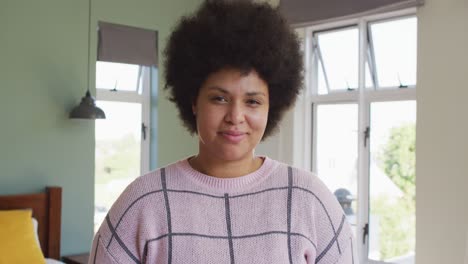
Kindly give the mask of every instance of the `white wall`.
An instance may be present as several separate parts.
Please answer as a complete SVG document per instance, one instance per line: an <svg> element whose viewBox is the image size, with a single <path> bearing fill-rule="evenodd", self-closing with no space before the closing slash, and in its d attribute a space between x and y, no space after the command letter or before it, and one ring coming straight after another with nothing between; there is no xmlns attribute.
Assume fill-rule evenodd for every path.
<svg viewBox="0 0 468 264"><path fill-rule="evenodd" d="M417 142L417 241L416 252L417 264L430 264L434 263L461 264L465 255L468 226L468 95L468 0L426 0L425 6L418 10L418 82L417 101L418 105Z"/></svg>
<svg viewBox="0 0 468 264"><path fill-rule="evenodd" d="M265 155L273 159L300 167L302 166L295 164L293 142L292 138L293 128L294 112L292 108L290 111L286 113L277 131L271 136L264 141L259 144L255 151L255 154L260 155Z"/></svg>

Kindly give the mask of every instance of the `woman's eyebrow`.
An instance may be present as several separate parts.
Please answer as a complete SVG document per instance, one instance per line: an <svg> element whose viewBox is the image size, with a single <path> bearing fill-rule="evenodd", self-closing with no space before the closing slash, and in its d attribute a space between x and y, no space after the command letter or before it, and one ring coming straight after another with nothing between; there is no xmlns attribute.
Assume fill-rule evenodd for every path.
<svg viewBox="0 0 468 264"><path fill-rule="evenodd" d="M220 92L225 94L229 94L230 93L226 90L218 86L212 86L207 89L212 90L216 90ZM246 95L249 96L255 96L259 95L267 97L266 96L266 94L262 92L255 91L253 92L247 92Z"/></svg>
<svg viewBox="0 0 468 264"><path fill-rule="evenodd" d="M208 88L208 89L212 90L216 90L223 93L227 94L230 93L226 90L220 87L216 86L212 86Z"/></svg>
<svg viewBox="0 0 468 264"><path fill-rule="evenodd" d="M208 89L212 90L216 90L222 93L228 94L229 92L225 89L222 88L218 86L212 86L208 88ZM263 92L249 92L245 93L247 96L251 96L260 95L266 96L267 95Z"/></svg>
<svg viewBox="0 0 468 264"><path fill-rule="evenodd" d="M266 96L266 94L262 92L247 92L246 95L249 96L255 96L259 95L267 97Z"/></svg>

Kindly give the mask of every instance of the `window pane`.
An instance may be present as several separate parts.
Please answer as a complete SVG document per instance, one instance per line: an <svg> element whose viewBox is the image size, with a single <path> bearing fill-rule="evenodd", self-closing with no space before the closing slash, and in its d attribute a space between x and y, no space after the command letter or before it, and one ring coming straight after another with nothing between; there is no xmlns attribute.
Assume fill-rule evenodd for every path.
<svg viewBox="0 0 468 264"><path fill-rule="evenodd" d="M391 263L414 263L415 241L415 139L416 101L400 101L398 102L380 102L371 104L370 173L370 184L369 255L370 259L383 261Z"/></svg>
<svg viewBox="0 0 468 264"><path fill-rule="evenodd" d="M316 170L319 177L335 195L340 202L347 216L347 218L354 227L356 223L357 187L357 157L358 153L357 146L358 104L335 104L333 105L321 105L317 106L317 133Z"/></svg>
<svg viewBox="0 0 468 264"><path fill-rule="evenodd" d="M107 101L98 101L96 104L106 110L106 119L102 120L96 120L95 133L96 144L95 153L95 222L95 231L99 227L111 206L127 185L140 175L140 153L141 131L141 104L135 103L109 102Z"/></svg>
<svg viewBox="0 0 468 264"><path fill-rule="evenodd" d="M106 89L110 90L115 88L116 90L125 91L132 91L136 92L142 89L138 89L141 84L141 79L139 75L140 66L138 65L118 63L107 62L97 61L96 66L96 87L99 89Z"/></svg>
<svg viewBox="0 0 468 264"><path fill-rule="evenodd" d="M379 87L397 87L401 85L416 85L416 60L417 38L417 21L415 17L376 23L371 24L372 44L374 48L376 64L377 75Z"/></svg>
<svg viewBox="0 0 468 264"><path fill-rule="evenodd" d="M330 91L348 90L348 88L357 89L358 85L358 32L357 28L347 28L347 29L325 32L316 34L319 50L325 70L325 74L328 81ZM328 91L327 87L319 87L319 91Z"/></svg>

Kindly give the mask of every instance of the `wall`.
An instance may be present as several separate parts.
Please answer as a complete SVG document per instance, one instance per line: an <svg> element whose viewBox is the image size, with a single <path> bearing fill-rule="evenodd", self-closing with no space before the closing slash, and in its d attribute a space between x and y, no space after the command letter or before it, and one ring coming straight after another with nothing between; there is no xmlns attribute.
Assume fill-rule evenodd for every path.
<svg viewBox="0 0 468 264"><path fill-rule="evenodd" d="M417 183L417 241L416 252L417 264L462 263L467 246L468 218L467 194L468 184L468 120L466 116L468 112L467 100L468 96L468 0L426 0L425 6L418 10L418 83L417 100L418 104L417 115Z"/></svg>
<svg viewBox="0 0 468 264"><path fill-rule="evenodd" d="M93 234L94 169L94 121L68 120L68 114L72 107L76 105L84 94L87 84L88 0L45 0L39 1L15 0L1 0L0 5L0 195L40 191L47 185L63 186L62 239L62 255L88 251ZM192 10L201 1L197 0L137 0L133 1L115 0L93 0L92 28L96 28L96 21L101 20L156 30L159 32L159 43L162 48L175 19L188 10ZM159 158L158 165L163 165L194 152L196 143L181 127L177 120L174 108L164 98L162 91L158 103L159 113L158 122ZM94 80L94 63L96 44L96 36L94 32L92 39L90 78ZM90 90L95 95L95 89Z"/></svg>

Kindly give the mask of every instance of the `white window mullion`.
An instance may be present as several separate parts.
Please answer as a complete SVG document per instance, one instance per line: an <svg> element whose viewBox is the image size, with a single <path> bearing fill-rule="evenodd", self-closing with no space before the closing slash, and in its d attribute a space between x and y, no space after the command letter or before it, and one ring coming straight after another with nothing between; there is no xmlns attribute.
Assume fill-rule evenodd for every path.
<svg viewBox="0 0 468 264"><path fill-rule="evenodd" d="M359 263L366 263L368 250L368 235L364 238L364 229L368 223L369 216L368 211L369 206L368 199L369 195L368 191L369 181L368 177L369 141L365 136L366 130L369 125L369 107L365 99L365 55L367 52L367 28L366 21L361 20L359 24L359 50L358 81L359 87L358 91L359 95L358 103L359 107L358 116L358 186L358 213L356 239L359 259L360 259Z"/></svg>
<svg viewBox="0 0 468 264"><path fill-rule="evenodd" d="M143 84L141 88L142 90L141 98L142 108L142 129L141 152L141 173L144 174L149 172L150 166L150 134L151 130L150 117L150 108L151 78L150 67L145 67L143 70ZM145 131L143 132L143 126L145 126ZM142 134L145 133L144 139Z"/></svg>
<svg viewBox="0 0 468 264"><path fill-rule="evenodd" d="M366 263L368 254L369 238L369 171L369 153L370 139L364 135L370 131L366 131L370 126L369 110L370 106L364 98L359 105L359 121L358 157L358 194L359 198L358 203L358 230L356 239L358 246L358 250L361 261L360 263ZM367 233L365 236L365 229L367 225Z"/></svg>
<svg viewBox="0 0 468 264"><path fill-rule="evenodd" d="M315 104L313 96L318 94L318 69L319 65L318 58L316 54L313 49L314 45L318 45L315 40L313 36L313 28L309 28L307 31L306 40L306 46L309 51L310 49L311 58L309 61L310 68L306 68L309 79L307 83L309 85L308 94L306 89L306 95L308 99L304 108L305 111L309 111L309 114L306 114L305 124L309 123L308 129L309 127L310 142L312 145L310 149L310 154L308 162L310 165L310 170L317 173L317 148L314 146L317 146L317 125L316 127L317 119L317 104Z"/></svg>

